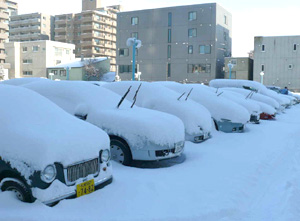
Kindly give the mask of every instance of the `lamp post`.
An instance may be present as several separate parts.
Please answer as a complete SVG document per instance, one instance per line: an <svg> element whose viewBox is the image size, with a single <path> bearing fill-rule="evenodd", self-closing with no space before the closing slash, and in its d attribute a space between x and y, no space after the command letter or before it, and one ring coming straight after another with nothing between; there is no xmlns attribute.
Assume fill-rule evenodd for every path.
<svg viewBox="0 0 300 221"><path fill-rule="evenodd" d="M71 68L68 66L64 68L66 71L66 80L70 80L69 79L70 75L69 77Z"/></svg>
<svg viewBox="0 0 300 221"><path fill-rule="evenodd" d="M261 80L261 84L263 84L263 82L264 72L262 72L264 71L260 72Z"/></svg>
<svg viewBox="0 0 300 221"><path fill-rule="evenodd" d="M135 79L135 72L136 56L136 48L140 48L142 43L141 41L136 39L137 38L129 38L126 43L128 47L132 47L133 52L132 55L133 55L132 62L132 81L136 80Z"/></svg>
<svg viewBox="0 0 300 221"><path fill-rule="evenodd" d="M231 62L230 60L228 64L229 72L229 79L231 79L232 71L232 69L234 66Z"/></svg>

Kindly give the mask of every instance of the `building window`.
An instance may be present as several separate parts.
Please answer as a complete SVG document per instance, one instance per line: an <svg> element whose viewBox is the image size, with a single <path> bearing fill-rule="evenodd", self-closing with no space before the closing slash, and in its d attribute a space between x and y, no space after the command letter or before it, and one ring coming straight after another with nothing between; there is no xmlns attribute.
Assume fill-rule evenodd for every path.
<svg viewBox="0 0 300 221"><path fill-rule="evenodd" d="M137 39L138 39L138 32L133 32L132 34L131 32L131 37Z"/></svg>
<svg viewBox="0 0 300 221"><path fill-rule="evenodd" d="M192 29L188 29L188 37L196 37L197 35L197 29L195 28L190 28Z"/></svg>
<svg viewBox="0 0 300 221"><path fill-rule="evenodd" d="M224 35L224 41L227 41L227 33L225 31L223 35Z"/></svg>
<svg viewBox="0 0 300 221"><path fill-rule="evenodd" d="M261 48L262 52L265 52L265 45L262 45Z"/></svg>
<svg viewBox="0 0 300 221"><path fill-rule="evenodd" d="M129 49L128 48L124 48L119 50L119 55L120 57L124 57L129 56Z"/></svg>
<svg viewBox="0 0 300 221"><path fill-rule="evenodd" d="M188 54L193 54L193 47L194 46L190 45L188 47Z"/></svg>
<svg viewBox="0 0 300 221"><path fill-rule="evenodd" d="M170 11L168 14L168 27L171 27L172 25L172 14Z"/></svg>
<svg viewBox="0 0 300 221"><path fill-rule="evenodd" d="M293 64L289 64L288 67L289 70L292 70L293 68Z"/></svg>
<svg viewBox="0 0 300 221"><path fill-rule="evenodd" d="M23 59L23 64L32 64L33 63L32 59Z"/></svg>
<svg viewBox="0 0 300 221"><path fill-rule="evenodd" d="M211 45L200 45L199 49L199 53L202 54L211 54Z"/></svg>
<svg viewBox="0 0 300 221"><path fill-rule="evenodd" d="M55 56L62 56L62 48L56 48L55 46Z"/></svg>
<svg viewBox="0 0 300 221"><path fill-rule="evenodd" d="M60 74L58 75L62 76L66 76L66 70L60 70Z"/></svg>
<svg viewBox="0 0 300 221"><path fill-rule="evenodd" d="M294 44L293 49L295 52L297 49L297 44Z"/></svg>
<svg viewBox="0 0 300 221"><path fill-rule="evenodd" d="M191 21L196 20L197 19L197 15L195 11L191 12L189 12L188 16L188 20Z"/></svg>
<svg viewBox="0 0 300 221"><path fill-rule="evenodd" d="M70 54L70 50L67 49L66 52L66 54L70 55L68 54Z"/></svg>
<svg viewBox="0 0 300 221"><path fill-rule="evenodd" d="M211 64L188 64L188 73L211 73Z"/></svg>
<svg viewBox="0 0 300 221"><path fill-rule="evenodd" d="M119 73L128 73L132 72L132 65L119 65ZM137 66L136 64L135 71L137 74Z"/></svg>
<svg viewBox="0 0 300 221"><path fill-rule="evenodd" d="M32 49L33 52L37 52L39 50L39 46L33 46Z"/></svg>
<svg viewBox="0 0 300 221"><path fill-rule="evenodd" d="M168 43L171 43L171 29L168 29Z"/></svg>
<svg viewBox="0 0 300 221"><path fill-rule="evenodd" d="M23 71L23 75L24 75L28 76L33 75L32 71Z"/></svg>
<svg viewBox="0 0 300 221"><path fill-rule="evenodd" d="M265 67L263 63L261 66L261 71L265 71Z"/></svg>
<svg viewBox="0 0 300 221"><path fill-rule="evenodd" d="M138 17L132 17L131 20L131 24L134 25L138 25L139 21Z"/></svg>
<svg viewBox="0 0 300 221"><path fill-rule="evenodd" d="M171 77L171 65L169 62L167 65L167 77Z"/></svg>
<svg viewBox="0 0 300 221"><path fill-rule="evenodd" d="M58 71L56 70L52 70L51 73L54 73L52 74L57 75L58 73Z"/></svg>
<svg viewBox="0 0 300 221"><path fill-rule="evenodd" d="M224 24L227 24L228 20L227 22L227 17L228 16L224 15Z"/></svg>
<svg viewBox="0 0 300 221"><path fill-rule="evenodd" d="M171 45L168 45L167 56L167 58L171 58Z"/></svg>
<svg viewBox="0 0 300 221"><path fill-rule="evenodd" d="M23 52L27 52L28 51L27 47L23 47Z"/></svg>
<svg viewBox="0 0 300 221"><path fill-rule="evenodd" d="M230 63L234 65L238 64L237 63L237 59L233 59L229 61L231 62Z"/></svg>

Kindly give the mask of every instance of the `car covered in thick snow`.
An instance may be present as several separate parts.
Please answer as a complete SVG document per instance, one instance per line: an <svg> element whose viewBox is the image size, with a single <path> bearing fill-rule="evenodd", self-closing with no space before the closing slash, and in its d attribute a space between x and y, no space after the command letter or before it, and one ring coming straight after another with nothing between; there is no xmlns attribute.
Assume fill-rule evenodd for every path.
<svg viewBox="0 0 300 221"><path fill-rule="evenodd" d="M201 142L209 138L210 136L212 125L211 115L207 109L201 105L189 99L190 92L183 94L177 93L158 84L146 82L136 81L121 81L123 82L118 82L102 84L102 87L109 89L118 94L123 95L130 87L131 89L126 98L128 100L132 102L136 101L137 106L154 110L160 111L174 115L181 119L183 121L185 128L185 139L189 141L196 142ZM138 91L137 97L136 95L136 91Z"/></svg>
<svg viewBox="0 0 300 221"><path fill-rule="evenodd" d="M283 95L275 92L269 89L265 86L262 84L258 82L246 80L228 79L214 79L216 80L211 80L209 84L210 86L215 88L230 87L242 88L255 91L261 94L269 97L272 98L278 102L281 106L281 110L292 105L292 101Z"/></svg>
<svg viewBox="0 0 300 221"><path fill-rule="evenodd" d="M0 189L3 191L13 191L20 200L26 202L32 202L37 199L47 205L51 205L63 199L77 197L87 194L112 182L112 171L110 159L109 138L107 134L102 130L96 127L71 116L47 99L32 91L21 87L5 85L0 85L0 123Z"/></svg>
<svg viewBox="0 0 300 221"><path fill-rule="evenodd" d="M111 151L112 159L126 165L130 165L132 160L151 161L161 160L176 157L182 154L184 150L184 126L181 120L174 116L160 112L137 107L132 103L125 100L125 96L122 97L105 88L100 87L86 82L54 81L49 80L41 82L33 82L22 86L32 90L46 97L72 115L97 126L107 132L111 141Z"/></svg>
<svg viewBox="0 0 300 221"><path fill-rule="evenodd" d="M225 132L243 132L246 124L250 119L250 114L245 108L238 104L227 99L212 91L212 89L204 85L198 84L182 84L174 82L169 82L159 82L155 84L160 84L179 93L186 93L192 91L190 95L191 99L207 108L210 112L215 123L216 129Z"/></svg>

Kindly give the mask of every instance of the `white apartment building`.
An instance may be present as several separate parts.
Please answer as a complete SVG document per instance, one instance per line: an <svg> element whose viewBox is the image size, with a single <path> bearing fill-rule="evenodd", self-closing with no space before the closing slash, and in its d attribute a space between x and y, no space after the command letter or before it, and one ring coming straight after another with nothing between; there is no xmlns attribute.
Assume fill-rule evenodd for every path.
<svg viewBox="0 0 300 221"><path fill-rule="evenodd" d="M47 77L47 67L52 67L57 65L61 63L66 63L71 61L75 59L75 53L74 55L75 46L74 44L64 43L52 41L44 40L42 41L20 42L13 42L5 43L6 52L7 54L6 61L11 64L11 68L9 72L9 78L34 77Z"/></svg>

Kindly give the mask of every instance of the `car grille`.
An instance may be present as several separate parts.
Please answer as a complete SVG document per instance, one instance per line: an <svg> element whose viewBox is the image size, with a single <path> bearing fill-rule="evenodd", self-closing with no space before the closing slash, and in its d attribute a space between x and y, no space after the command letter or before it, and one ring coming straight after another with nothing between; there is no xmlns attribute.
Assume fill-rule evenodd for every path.
<svg viewBox="0 0 300 221"><path fill-rule="evenodd" d="M88 175L92 175L98 173L99 169L98 170L99 166L98 158L95 159L81 163L67 167L67 181L70 182L74 182L79 179L87 177Z"/></svg>

